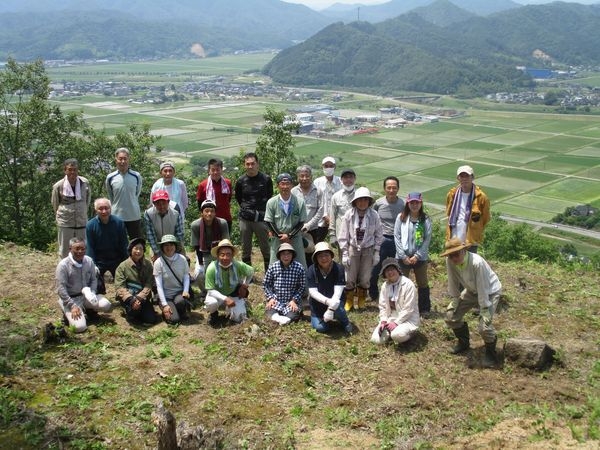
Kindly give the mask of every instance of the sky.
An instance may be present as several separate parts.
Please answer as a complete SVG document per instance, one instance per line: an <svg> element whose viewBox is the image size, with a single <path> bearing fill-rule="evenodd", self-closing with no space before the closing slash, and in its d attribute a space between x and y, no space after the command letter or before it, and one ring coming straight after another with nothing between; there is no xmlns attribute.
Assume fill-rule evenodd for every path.
<svg viewBox="0 0 600 450"><path fill-rule="evenodd" d="M354 4L371 5L385 3L390 0L283 0L289 3L296 3L303 4L315 10L321 10L326 8L335 3L350 4ZM514 0L515 2L523 4L549 3L552 0ZM584 4L600 3L600 0L565 0L567 1Z"/></svg>

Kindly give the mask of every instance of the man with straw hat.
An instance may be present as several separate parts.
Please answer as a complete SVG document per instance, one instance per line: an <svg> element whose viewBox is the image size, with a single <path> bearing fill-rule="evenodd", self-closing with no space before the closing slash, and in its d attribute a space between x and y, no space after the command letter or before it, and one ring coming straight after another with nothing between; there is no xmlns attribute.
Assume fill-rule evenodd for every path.
<svg viewBox="0 0 600 450"><path fill-rule="evenodd" d="M496 274L481 256L467 251L470 245L457 238L452 238L445 243L445 251L439 255L447 257L448 291L452 299L446 310L446 324L452 329L458 340L458 344L451 350L451 354L460 354L468 351L470 347L468 325L464 320L464 315L475 306L479 306L479 318L478 331L485 344L485 354L482 366L487 367L493 367L497 364L496 349L497 337L492 321L501 293L502 286Z"/></svg>
<svg viewBox="0 0 600 450"><path fill-rule="evenodd" d="M207 291L204 307L210 315L209 324L216 325L219 320L218 308L224 307L228 317L232 322L240 323L247 318L246 302L249 292L248 288L254 273L253 266L234 259L238 251L229 239L223 239L210 251L215 260L207 266L205 278L205 287Z"/></svg>

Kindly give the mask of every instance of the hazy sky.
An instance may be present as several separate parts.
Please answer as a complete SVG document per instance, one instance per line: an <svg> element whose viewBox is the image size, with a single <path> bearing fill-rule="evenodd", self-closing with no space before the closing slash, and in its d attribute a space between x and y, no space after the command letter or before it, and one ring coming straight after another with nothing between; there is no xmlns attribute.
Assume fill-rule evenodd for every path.
<svg viewBox="0 0 600 450"><path fill-rule="evenodd" d="M372 5L377 4L385 3L390 0L283 0L289 3L300 3L316 10L320 10L328 7L335 3L352 4ZM536 3L548 3L552 0L513 0L519 3L525 4ZM565 0L568 2L587 4L600 3L600 0Z"/></svg>

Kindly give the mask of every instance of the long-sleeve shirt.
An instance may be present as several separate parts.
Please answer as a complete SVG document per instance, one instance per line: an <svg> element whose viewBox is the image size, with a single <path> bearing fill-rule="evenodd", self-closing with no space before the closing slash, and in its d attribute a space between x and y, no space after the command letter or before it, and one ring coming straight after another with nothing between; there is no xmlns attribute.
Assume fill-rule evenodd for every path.
<svg viewBox="0 0 600 450"><path fill-rule="evenodd" d="M81 199L79 201L74 197L70 197L63 195L63 190L64 178L54 184L52 189L51 200L56 219L56 222L59 227L80 228L85 228L88 218L88 212L91 199L91 191L88 180L86 178L78 176L78 181L80 184Z"/></svg>
<svg viewBox="0 0 600 450"><path fill-rule="evenodd" d="M502 286L496 274L485 260L480 255L466 252L464 262L459 265L453 263L447 257L448 290L451 297L456 299L460 297L461 291L460 286L462 285L469 292L477 296L479 304L481 308L488 308L492 305L489 299L490 295L501 292Z"/></svg>
<svg viewBox="0 0 600 450"><path fill-rule="evenodd" d="M198 204L198 209L200 210L201 205L207 198L207 186L209 182L212 184L214 195L214 199L216 206L216 216L230 222L232 221L231 208L231 199L233 195L233 192L231 180L223 177L215 183L210 176L208 178L200 182L198 186L196 196ZM222 181L226 182L229 192L223 192L223 191Z"/></svg>
<svg viewBox="0 0 600 450"><path fill-rule="evenodd" d="M153 185L150 192L152 193L158 190L165 190L169 195L169 199L178 205L181 214L185 219L185 212L189 205L189 200L186 186L184 181L174 177L171 184L165 184L163 178L159 178Z"/></svg>
<svg viewBox="0 0 600 450"><path fill-rule="evenodd" d="M170 206L166 214L160 215L153 205L144 212L144 222L146 231L147 241L155 255L161 255L160 245L158 244L164 235L171 234L175 236L182 247L184 244L184 225L182 216L174 209Z"/></svg>
<svg viewBox="0 0 600 450"><path fill-rule="evenodd" d="M86 226L86 254L91 257L100 270L113 270L123 261L128 258L128 254L127 250L128 244L127 232L124 222L118 217L111 214L107 223L105 225L97 216L89 220Z"/></svg>
<svg viewBox="0 0 600 450"><path fill-rule="evenodd" d="M330 212L332 198L335 193L342 189L342 183L340 177L334 175L330 181L324 176L319 177L314 180L314 184L323 194L323 216L329 216ZM322 218L319 222L319 226L325 226Z"/></svg>
<svg viewBox="0 0 600 450"><path fill-rule="evenodd" d="M118 216L124 221L129 222L140 220L141 212L138 199L142 189L142 178L140 174L134 170L128 169L126 173L122 173L117 170L109 173L105 181L105 186L112 205L112 213Z"/></svg>
<svg viewBox="0 0 600 450"><path fill-rule="evenodd" d="M355 225L355 214L358 214L356 208L351 208L345 214L341 221L338 241L341 253L351 256L359 252L359 248L367 248L374 247L375 251L379 251L381 245L383 241L383 235L380 220L378 214L371 208L367 209L364 216L364 235L362 241L358 243L357 232Z"/></svg>
<svg viewBox="0 0 600 450"><path fill-rule="evenodd" d="M265 275L263 282L263 288L266 300L275 299L277 302L274 309L281 314L287 314L291 309L289 305L291 301L295 301L297 306L301 308L301 300L305 289L306 279L306 273L304 267L298 262L294 260L286 267L279 261L270 265Z"/></svg>
<svg viewBox="0 0 600 450"><path fill-rule="evenodd" d="M148 259L143 259L139 268L132 259L128 258L120 264L117 268L115 276L116 300L123 303L135 295L139 297L143 300L151 299L152 295L152 289L154 284L153 269L152 263Z"/></svg>
<svg viewBox="0 0 600 450"><path fill-rule="evenodd" d="M300 186L300 185L293 187L291 191L293 195L304 200L304 204L306 209L306 218L304 226L308 231L316 229L323 216L323 194L313 183L310 188L308 193L306 195Z"/></svg>
<svg viewBox="0 0 600 450"><path fill-rule="evenodd" d="M256 176L250 177L247 175L242 175L237 181L235 187L235 198L239 205L241 210L257 211L264 212L266 208L266 203L273 195L273 184L271 178L260 171Z"/></svg>
<svg viewBox="0 0 600 450"><path fill-rule="evenodd" d="M339 235L342 218L346 212L352 207L352 201L355 193L355 189L349 192L348 192L343 189L334 194L331 200L329 215L330 222L329 223L329 231L330 241L333 242L337 240Z"/></svg>
<svg viewBox="0 0 600 450"><path fill-rule="evenodd" d="M392 284L384 282L380 290L379 303L379 320L399 324L408 322L416 326L420 325L420 318L418 306L417 292L413 283L408 277L400 276L400 278L396 283Z"/></svg>
<svg viewBox="0 0 600 450"><path fill-rule="evenodd" d="M96 268L92 259L88 256L84 256L80 267L75 264L70 254L60 261L56 269L56 274L57 292L65 310L69 310L76 305L80 307L83 305L84 299L82 292L83 287L89 287L95 294L97 286Z"/></svg>
<svg viewBox="0 0 600 450"><path fill-rule="evenodd" d="M157 287L157 292L161 306L166 306L168 300L173 300L175 296L185 292L189 292L190 277L189 276L189 266L186 259L183 255L176 253L173 257L167 258L170 269L164 259L165 257L158 258L154 263L153 272Z"/></svg>
<svg viewBox="0 0 600 450"><path fill-rule="evenodd" d="M432 229L431 220L427 217L422 223L418 222L414 222L409 218L402 222L399 215L395 223L394 234L394 239L396 247L396 258L400 260L416 255L419 261L427 261L429 258L428 254L432 233Z"/></svg>

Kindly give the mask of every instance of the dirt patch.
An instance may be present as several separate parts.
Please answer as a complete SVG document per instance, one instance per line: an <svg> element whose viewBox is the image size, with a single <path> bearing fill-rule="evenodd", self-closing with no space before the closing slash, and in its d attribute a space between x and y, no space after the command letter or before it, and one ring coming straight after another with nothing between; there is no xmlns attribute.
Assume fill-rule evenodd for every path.
<svg viewBox="0 0 600 450"><path fill-rule="evenodd" d="M327 336L312 331L308 320L282 328L264 320L260 286L251 286L252 316L248 322L236 326L210 327L200 306L193 311L191 321L174 328L163 323L150 327L129 325L118 307L92 324L86 333L68 336L64 343L42 344L41 333L46 322L61 323L53 279L57 257L8 244L0 245L0 371L0 447L39 448L45 445L69 448L150 448L157 444L149 414L160 397L178 420L226 430L226 448L368 449L393 448L598 448L600 405L599 394L600 370L598 339L600 328L600 293L595 274L533 264L493 264L504 286L508 308L495 318L501 357L503 340L512 336L540 338L556 349L559 360L547 372L533 372L503 363L497 370L481 370L482 343L476 331L477 317L469 316L473 350L466 356L451 356L447 351L455 339L444 323L445 293L443 265L437 259L431 270L434 315L424 321L418 335L406 345L376 347L368 341L377 320L377 305L370 303L365 311L349 313L358 332L347 338L340 329ZM113 284L108 284L109 298L113 299Z"/></svg>

